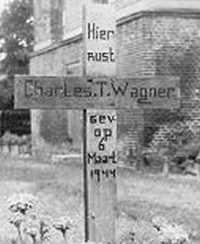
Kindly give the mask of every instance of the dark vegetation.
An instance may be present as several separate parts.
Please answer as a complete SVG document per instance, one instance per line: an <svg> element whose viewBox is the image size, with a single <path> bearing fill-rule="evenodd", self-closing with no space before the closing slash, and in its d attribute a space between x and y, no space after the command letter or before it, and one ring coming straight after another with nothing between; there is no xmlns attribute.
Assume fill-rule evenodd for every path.
<svg viewBox="0 0 200 244"><path fill-rule="evenodd" d="M29 74L29 64L30 54L33 49L33 42L34 38L33 31L33 0L13 0L9 4L2 13L0 20L0 73L2 74L0 80L0 109L3 110L3 114L1 118L3 125L1 132L2 135L7 131L16 134L25 134L30 133L30 111L14 111L14 76L20 74Z"/></svg>
<svg viewBox="0 0 200 244"><path fill-rule="evenodd" d="M33 0L13 0L3 12L0 21L0 34L1 48L0 50L4 57L1 61L1 72L8 75L9 78L14 76L16 74L28 74L29 70L29 61L30 53L33 49L33 39L34 41L33 32Z"/></svg>

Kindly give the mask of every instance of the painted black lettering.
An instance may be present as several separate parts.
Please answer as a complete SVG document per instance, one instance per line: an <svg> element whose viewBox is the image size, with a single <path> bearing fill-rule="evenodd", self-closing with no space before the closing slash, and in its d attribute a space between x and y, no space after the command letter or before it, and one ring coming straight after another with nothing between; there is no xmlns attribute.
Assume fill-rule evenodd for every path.
<svg viewBox="0 0 200 244"><path fill-rule="evenodd" d="M63 95L63 87L56 87L55 90L55 96Z"/></svg>
<svg viewBox="0 0 200 244"><path fill-rule="evenodd" d="M107 128L103 129L103 130L105 141L109 140L107 139L112 136L112 130L108 128Z"/></svg>
<svg viewBox="0 0 200 244"><path fill-rule="evenodd" d="M90 118L90 123L93 124L97 123L97 120L96 115L91 115Z"/></svg>
<svg viewBox="0 0 200 244"><path fill-rule="evenodd" d="M104 30L100 30L100 39L105 40L106 40L106 31Z"/></svg>
<svg viewBox="0 0 200 244"><path fill-rule="evenodd" d="M34 87L35 95L42 96L43 96L43 87L39 85L39 82L37 81L34 82Z"/></svg>
<svg viewBox="0 0 200 244"><path fill-rule="evenodd" d="M102 157L99 155L97 155L94 162L96 164L101 164L102 162Z"/></svg>
<svg viewBox="0 0 200 244"><path fill-rule="evenodd" d="M115 34L114 30L108 30L107 33L107 39L109 40L111 37L112 36Z"/></svg>
<svg viewBox="0 0 200 244"><path fill-rule="evenodd" d="M95 128L94 131L94 136L97 137L101 137L101 129L97 128Z"/></svg>
<svg viewBox="0 0 200 244"><path fill-rule="evenodd" d="M100 170L98 169L93 169L95 170L91 170L90 173L91 179L94 179L95 177L96 174L96 178L97 182L100 182Z"/></svg>
<svg viewBox="0 0 200 244"><path fill-rule="evenodd" d="M94 171L94 175L95 173L97 177L97 182L100 182L100 170L99 169L95 169Z"/></svg>
<svg viewBox="0 0 200 244"><path fill-rule="evenodd" d="M118 86L113 83L111 83L111 87L115 95L120 95L124 96L126 92L128 86L128 82L125 82L124 86L122 87L118 85Z"/></svg>
<svg viewBox="0 0 200 244"><path fill-rule="evenodd" d="M98 145L99 152L100 151L104 151L105 149L105 142L104 144L105 138L104 137L102 138L101 139Z"/></svg>
<svg viewBox="0 0 200 244"><path fill-rule="evenodd" d="M167 89L167 98L170 98L172 94L170 94L175 92L175 88L171 87L170 87L168 88Z"/></svg>
<svg viewBox="0 0 200 244"><path fill-rule="evenodd" d="M110 174L112 174L114 179L115 177L116 179L116 169L112 169L114 170L110 170Z"/></svg>
<svg viewBox="0 0 200 244"><path fill-rule="evenodd" d="M65 80L64 85L64 96L67 97L72 97L73 96L70 92L67 85L67 83Z"/></svg>
<svg viewBox="0 0 200 244"><path fill-rule="evenodd" d="M107 168L106 170L102 170L101 172L103 176L104 174L108 179L109 175L109 172Z"/></svg>
<svg viewBox="0 0 200 244"><path fill-rule="evenodd" d="M33 90L32 86L33 84L33 80L26 80L25 85L25 95L26 97L30 97L33 96Z"/></svg>
<svg viewBox="0 0 200 244"><path fill-rule="evenodd" d="M95 33L95 38L98 39L99 39L99 28L100 27L96 26Z"/></svg>
<svg viewBox="0 0 200 244"><path fill-rule="evenodd" d="M166 97L166 89L162 87L161 86L158 90L158 97L162 98L165 97Z"/></svg>
<svg viewBox="0 0 200 244"><path fill-rule="evenodd" d="M110 61L112 62L115 62L115 53L114 53L112 48L110 46L109 51L110 56L109 54L110 57Z"/></svg>
<svg viewBox="0 0 200 244"><path fill-rule="evenodd" d="M117 162L116 156L116 152L114 150L111 155L110 154L109 158L113 164L116 164Z"/></svg>
<svg viewBox="0 0 200 244"><path fill-rule="evenodd" d="M138 89L135 87L134 86L131 90L130 96L133 97L137 98L139 94L138 93Z"/></svg>
<svg viewBox="0 0 200 244"><path fill-rule="evenodd" d="M108 162L108 156L104 155L103 157L102 155L102 162L103 164L107 164Z"/></svg>
<svg viewBox="0 0 200 244"><path fill-rule="evenodd" d="M117 120L116 116L114 115L110 116L112 115L108 115L107 117L110 123L112 123L112 122Z"/></svg>
<svg viewBox="0 0 200 244"><path fill-rule="evenodd" d="M43 91L43 95L45 95L47 97L52 97L54 94L52 87L48 87Z"/></svg>
<svg viewBox="0 0 200 244"><path fill-rule="evenodd" d="M156 97L157 95L157 89L155 87L151 87L150 89L149 87L149 97Z"/></svg>
<svg viewBox="0 0 200 244"><path fill-rule="evenodd" d="M87 38L90 39L96 39L107 40L111 39L114 34L115 34L114 30L102 30L98 27L100 26L95 25L95 23L88 23L87 26Z"/></svg>
<svg viewBox="0 0 200 244"><path fill-rule="evenodd" d="M90 24L92 23L88 23L88 39L95 39L95 23Z"/></svg>
<svg viewBox="0 0 200 244"><path fill-rule="evenodd" d="M94 153L92 154L88 153L88 164L90 164L92 160L93 163L94 162L96 158L96 153Z"/></svg>
<svg viewBox="0 0 200 244"><path fill-rule="evenodd" d="M102 61L104 62L108 62L109 57L107 52L103 52L102 55Z"/></svg>
<svg viewBox="0 0 200 244"><path fill-rule="evenodd" d="M98 62L102 60L101 56L102 58L102 53L98 52L96 52L95 55L95 61L99 61Z"/></svg>
<svg viewBox="0 0 200 244"><path fill-rule="evenodd" d="M99 85L100 90L100 94L99 94L102 98L104 95L104 86L105 86L108 84L104 81L97 81L96 84Z"/></svg>
<svg viewBox="0 0 200 244"><path fill-rule="evenodd" d="M116 152L114 151L111 153L113 154L107 155L108 154L104 155L99 155L95 152L96 153L88 153L88 161L87 159L88 164L95 164L93 165L100 164L108 164L108 163L112 164L116 164L117 162L116 156Z"/></svg>
<svg viewBox="0 0 200 244"><path fill-rule="evenodd" d="M99 123L101 124L105 124L106 120L106 116L104 115L99 115Z"/></svg>
<svg viewBox="0 0 200 244"><path fill-rule="evenodd" d="M80 87L75 87L74 90L74 96L77 97L82 97L82 88Z"/></svg>
<svg viewBox="0 0 200 244"><path fill-rule="evenodd" d="M138 98L138 102L141 103L146 102L148 100L147 93L148 91L146 87L141 87L140 90L140 97Z"/></svg>
<svg viewBox="0 0 200 244"><path fill-rule="evenodd" d="M87 52L87 55L88 61L95 61L95 57L93 53L94 52Z"/></svg>
<svg viewBox="0 0 200 244"><path fill-rule="evenodd" d="M109 52L91 52L93 51L87 52L87 60L90 61L95 62L93 61L100 62L115 62L115 54L112 48L110 47L108 51Z"/></svg>
<svg viewBox="0 0 200 244"><path fill-rule="evenodd" d="M87 87L83 88L83 93L84 95L82 96L87 97L91 97L92 96L92 92L90 87Z"/></svg>

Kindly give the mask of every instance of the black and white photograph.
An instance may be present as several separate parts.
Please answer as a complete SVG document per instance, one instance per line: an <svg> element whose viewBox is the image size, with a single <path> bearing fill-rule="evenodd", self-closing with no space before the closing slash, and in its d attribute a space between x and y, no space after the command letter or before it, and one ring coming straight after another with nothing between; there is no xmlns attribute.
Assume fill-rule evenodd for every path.
<svg viewBox="0 0 200 244"><path fill-rule="evenodd" d="M200 0L11 0L0 0L0 244L200 244Z"/></svg>

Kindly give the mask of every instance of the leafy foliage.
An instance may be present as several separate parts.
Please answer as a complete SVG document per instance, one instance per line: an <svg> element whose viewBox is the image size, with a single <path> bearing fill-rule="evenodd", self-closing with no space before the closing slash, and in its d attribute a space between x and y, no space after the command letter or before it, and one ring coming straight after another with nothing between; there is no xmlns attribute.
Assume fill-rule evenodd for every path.
<svg viewBox="0 0 200 244"><path fill-rule="evenodd" d="M33 0L12 0L2 13L0 20L0 73L4 75L0 79L0 109L13 109L13 83L14 83L13 79L15 74L27 74L29 71L29 55L33 48L33 38L34 40L33 31Z"/></svg>
<svg viewBox="0 0 200 244"><path fill-rule="evenodd" d="M0 39L1 47L0 51L1 55L1 72L10 75L8 76L12 76L15 74L21 74L28 73L29 58L29 54L33 48L33 0L13 0L9 5L3 12L0 21Z"/></svg>

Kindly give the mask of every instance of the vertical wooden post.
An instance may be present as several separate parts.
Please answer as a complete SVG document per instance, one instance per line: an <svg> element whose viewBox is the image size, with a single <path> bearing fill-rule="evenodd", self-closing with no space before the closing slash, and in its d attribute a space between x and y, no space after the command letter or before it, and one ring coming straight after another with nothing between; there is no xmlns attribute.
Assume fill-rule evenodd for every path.
<svg viewBox="0 0 200 244"><path fill-rule="evenodd" d="M83 164L84 170L83 168L84 184L84 214L85 236L85 241L87 242L89 239L89 234L88 211L88 188L87 171L88 171L87 166L87 111L85 108L83 111Z"/></svg>
<svg viewBox="0 0 200 244"><path fill-rule="evenodd" d="M164 176L168 176L169 172L169 164L167 156L163 156L163 167L162 171L164 172L162 172Z"/></svg>
<svg viewBox="0 0 200 244"><path fill-rule="evenodd" d="M116 189L117 167L117 152L116 148L117 126L117 121L116 112L113 110L87 110L87 168L88 196L89 200L88 205L88 215L89 239L90 241L106 243L115 243L115 222L116 200Z"/></svg>
<svg viewBox="0 0 200 244"><path fill-rule="evenodd" d="M88 172L87 165L87 111L85 108L83 111L83 164L84 170L83 168L84 186L84 216L85 234L85 241L86 243L89 239L89 229L88 202L88 189L87 170ZM85 80L86 78L86 47L85 28L85 21L86 23L85 16L85 5L83 5L83 13L82 11L83 19L83 60L82 58L83 65L82 63L83 69L83 76Z"/></svg>
<svg viewBox="0 0 200 244"><path fill-rule="evenodd" d="M83 114L84 126L84 176L85 230L85 240L87 241L102 242L107 244L111 244L115 243L115 223L116 189L116 174L117 154L116 150L117 120L116 111L112 110L84 110ZM102 4L98 1L99 4L92 4L84 6L83 11L83 41L84 39L83 48L83 75L87 80L87 75L91 77L100 76L111 76L115 75L115 34L116 30L115 15L113 9L107 4ZM107 52L107 60L95 60L96 53L100 55L100 54ZM101 30L104 33L102 38L96 33ZM90 55L87 54L89 50ZM107 41L106 38L106 34L107 32Z"/></svg>

